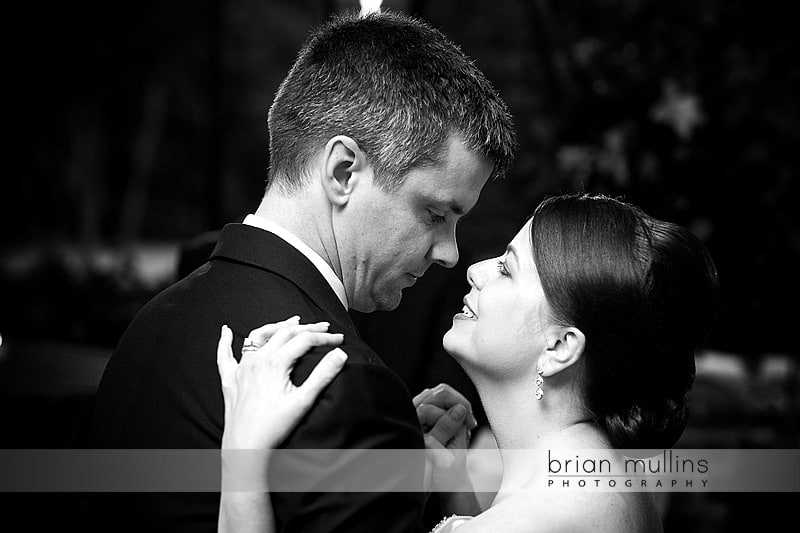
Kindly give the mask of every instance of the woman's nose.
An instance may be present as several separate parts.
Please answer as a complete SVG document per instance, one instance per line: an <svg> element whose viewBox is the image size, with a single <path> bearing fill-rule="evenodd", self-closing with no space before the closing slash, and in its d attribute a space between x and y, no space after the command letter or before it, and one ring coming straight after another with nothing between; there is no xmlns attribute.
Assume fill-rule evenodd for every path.
<svg viewBox="0 0 800 533"><path fill-rule="evenodd" d="M493 259L489 259L472 264L467 271L467 278L470 285L478 289L481 289L485 282Z"/></svg>

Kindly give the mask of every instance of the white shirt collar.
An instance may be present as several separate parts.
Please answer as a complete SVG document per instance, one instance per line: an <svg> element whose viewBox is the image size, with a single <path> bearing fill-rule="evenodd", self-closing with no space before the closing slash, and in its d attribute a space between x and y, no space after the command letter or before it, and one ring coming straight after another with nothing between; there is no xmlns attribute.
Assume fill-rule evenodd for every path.
<svg viewBox="0 0 800 533"><path fill-rule="evenodd" d="M281 238L294 247L310 260L327 281L341 302L345 309L349 308L347 297L343 284L331 267L324 259L295 235L288 230L274 222L253 214L248 214L244 219L243 224L253 226L270 232Z"/></svg>

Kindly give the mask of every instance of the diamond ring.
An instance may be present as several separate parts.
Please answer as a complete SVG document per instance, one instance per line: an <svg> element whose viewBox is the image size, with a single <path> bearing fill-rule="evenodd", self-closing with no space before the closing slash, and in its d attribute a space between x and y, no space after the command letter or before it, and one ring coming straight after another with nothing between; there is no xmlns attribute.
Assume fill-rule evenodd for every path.
<svg viewBox="0 0 800 533"><path fill-rule="evenodd" d="M255 342L248 338L243 342L242 352L251 351L255 351L259 349L259 347Z"/></svg>

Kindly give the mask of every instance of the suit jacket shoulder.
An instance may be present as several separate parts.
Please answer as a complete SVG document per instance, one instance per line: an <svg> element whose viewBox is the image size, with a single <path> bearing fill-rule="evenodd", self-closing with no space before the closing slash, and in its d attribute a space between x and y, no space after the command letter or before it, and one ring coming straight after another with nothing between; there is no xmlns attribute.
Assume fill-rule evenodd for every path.
<svg viewBox="0 0 800 533"><path fill-rule="evenodd" d="M322 275L297 249L267 231L240 224L226 225L208 263L157 296L137 314L112 355L98 390L93 429L96 447L129 448L216 448L220 447L224 412L215 354L221 325L226 324L235 332L235 354L251 329L298 314L303 322L329 321L331 331L344 333L348 364L286 441L288 448L421 449L424 445L409 393L401 379L382 362L358 333L350 317ZM416 492L273 494L280 531L373 531L379 523L381 530L414 531L420 528L424 496ZM160 524L172 531L212 531L216 529L219 496L204 500L196 495L167 495L163 498L149 498L130 518L137 523ZM317 349L300 360L292 377L298 383L304 380L325 351ZM336 465L303 465L302 473L328 480L337 475Z"/></svg>

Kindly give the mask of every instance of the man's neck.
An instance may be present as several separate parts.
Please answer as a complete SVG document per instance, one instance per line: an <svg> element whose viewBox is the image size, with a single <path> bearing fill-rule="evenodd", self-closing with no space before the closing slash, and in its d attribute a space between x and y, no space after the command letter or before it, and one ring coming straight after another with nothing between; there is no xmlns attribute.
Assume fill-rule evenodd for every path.
<svg viewBox="0 0 800 533"><path fill-rule="evenodd" d="M337 276L342 280L342 272L330 222L330 205L322 198L317 198L312 189L289 196L276 192L267 192L255 213L260 217L278 224L296 236L313 250L329 264Z"/></svg>

